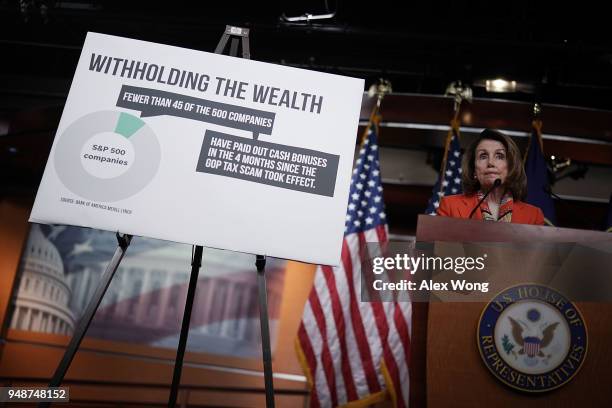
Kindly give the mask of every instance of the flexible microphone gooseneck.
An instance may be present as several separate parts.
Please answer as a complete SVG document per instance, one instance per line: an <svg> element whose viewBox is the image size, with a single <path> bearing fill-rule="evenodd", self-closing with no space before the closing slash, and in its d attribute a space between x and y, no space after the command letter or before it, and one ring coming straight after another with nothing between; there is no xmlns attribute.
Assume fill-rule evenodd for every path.
<svg viewBox="0 0 612 408"><path fill-rule="evenodd" d="M491 189L487 191L487 193L479 200L478 204L474 207L469 216L468 219L471 219L477 208L479 208L482 203L492 191L500 185L501 185L501 179L497 178L495 180Z"/></svg>

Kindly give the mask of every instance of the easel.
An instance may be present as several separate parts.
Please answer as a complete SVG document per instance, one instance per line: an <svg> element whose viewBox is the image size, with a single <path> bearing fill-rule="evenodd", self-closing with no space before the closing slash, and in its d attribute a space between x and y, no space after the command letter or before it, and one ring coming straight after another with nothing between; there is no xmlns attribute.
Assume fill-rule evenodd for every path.
<svg viewBox="0 0 612 408"><path fill-rule="evenodd" d="M77 324L72 338L50 382L48 387L59 387L63 380L68 369L102 299L132 239L131 235L117 233L118 246L102 277L101 281ZM202 258L203 246L194 246L192 253L191 272L181 330L180 334L168 403L168 407L175 407L177 399L193 304ZM275 407L274 396L271 353L265 272L266 257L262 255L256 255L256 262L261 333L262 339L262 353L267 407ZM242 41L242 58L250 59L249 42L249 30L244 28L227 26L215 50L216 54L222 54L230 37L233 37L230 46L229 56L238 56L239 37ZM39 408L49 407L51 402L41 402ZM258 139L255 133L253 138Z"/></svg>

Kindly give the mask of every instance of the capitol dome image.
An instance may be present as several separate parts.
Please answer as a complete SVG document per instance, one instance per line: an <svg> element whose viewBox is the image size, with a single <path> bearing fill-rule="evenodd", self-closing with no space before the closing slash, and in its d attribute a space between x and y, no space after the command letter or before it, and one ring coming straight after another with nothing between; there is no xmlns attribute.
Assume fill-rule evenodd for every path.
<svg viewBox="0 0 612 408"><path fill-rule="evenodd" d="M64 267L59 251L44 235L39 225L32 225L26 246L24 250L20 267L22 273L14 303L14 311L11 322L10 328L64 335L71 335L74 329L74 316L69 307L71 291L64 273Z"/></svg>

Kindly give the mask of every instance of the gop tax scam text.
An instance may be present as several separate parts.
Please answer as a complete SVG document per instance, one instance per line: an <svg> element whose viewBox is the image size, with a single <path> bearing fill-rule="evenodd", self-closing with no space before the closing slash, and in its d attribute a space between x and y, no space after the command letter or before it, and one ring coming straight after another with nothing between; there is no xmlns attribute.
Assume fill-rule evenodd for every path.
<svg viewBox="0 0 612 408"><path fill-rule="evenodd" d="M234 136L207 129L203 142L197 166L196 171L241 179L268 185L330 197L334 196L336 178L339 161L339 156L317 151Z"/></svg>

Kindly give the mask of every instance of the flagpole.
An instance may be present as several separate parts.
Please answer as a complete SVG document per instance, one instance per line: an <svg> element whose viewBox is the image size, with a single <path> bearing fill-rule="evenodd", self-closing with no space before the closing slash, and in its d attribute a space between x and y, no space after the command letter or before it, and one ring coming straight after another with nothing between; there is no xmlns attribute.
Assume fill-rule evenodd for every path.
<svg viewBox="0 0 612 408"><path fill-rule="evenodd" d="M368 124L365 129L361 136L360 141L360 147L362 147L364 142L366 139L370 129L374 125L378 132L379 125L382 118L380 114L380 106L383 98L388 94L392 92L392 85L390 81L382 78L375 84L371 85L368 91L368 96L372 97L375 96L377 97L377 101L373 108L369 118Z"/></svg>
<svg viewBox="0 0 612 408"><path fill-rule="evenodd" d="M533 131L531 136L528 140L528 142L525 153L523 156L523 166L525 166L533 137L533 133L535 133L539 143L541 151L544 152L543 146L542 131L542 121L540 117L542 109L540 103L535 103L533 107L533 112L532 127Z"/></svg>
<svg viewBox="0 0 612 408"><path fill-rule="evenodd" d="M459 116L461 100L459 102L455 102L455 112L453 118L450 122L451 126L447 134L445 142L444 155L441 163L440 174L443 174L445 168L447 163L449 150L453 135L456 134L458 137L459 126L460 128ZM442 192L444 188L443 184L440 182L440 192Z"/></svg>
<svg viewBox="0 0 612 408"><path fill-rule="evenodd" d="M450 84L446 91L446 95L454 95L454 101L453 108L454 112L453 117L450 122L450 127L445 142L444 153L439 174L442 175L446 167L448 158L448 154L453 135L459 138L459 131L461 122L459 117L462 101L465 100L471 101L471 88L462 86L461 82L459 82ZM440 183L439 192L443 191L444 187L443 183Z"/></svg>

